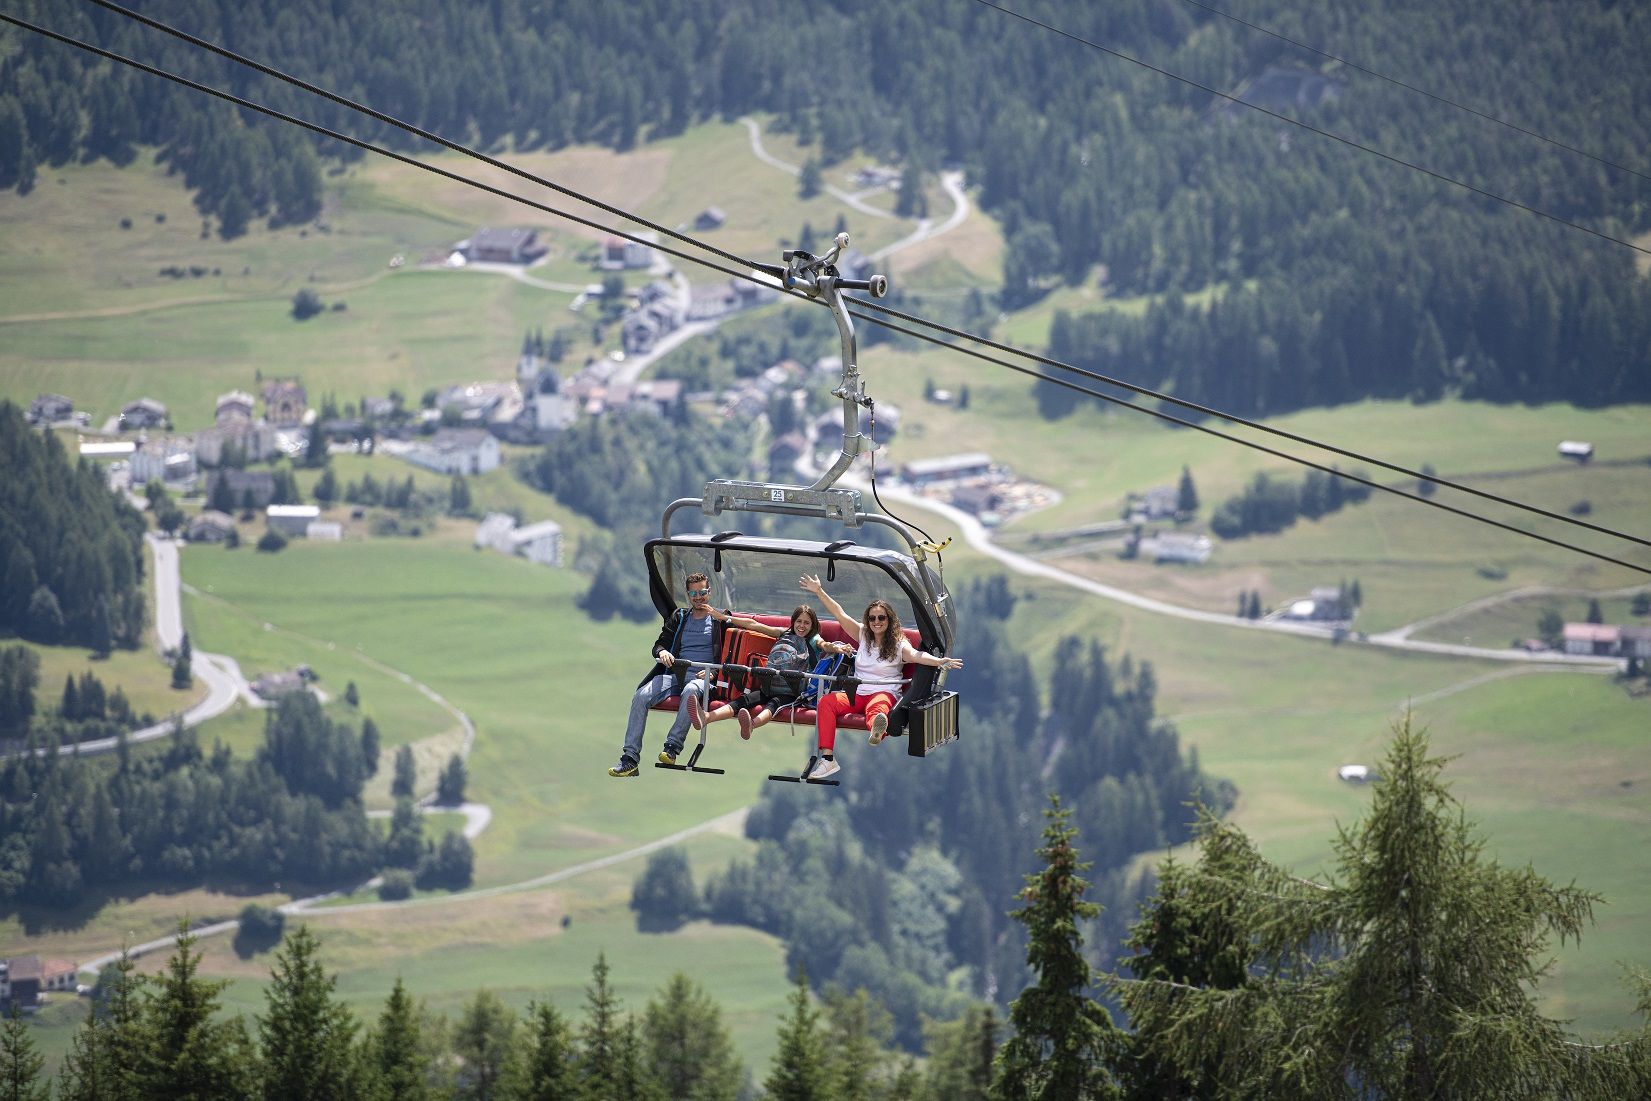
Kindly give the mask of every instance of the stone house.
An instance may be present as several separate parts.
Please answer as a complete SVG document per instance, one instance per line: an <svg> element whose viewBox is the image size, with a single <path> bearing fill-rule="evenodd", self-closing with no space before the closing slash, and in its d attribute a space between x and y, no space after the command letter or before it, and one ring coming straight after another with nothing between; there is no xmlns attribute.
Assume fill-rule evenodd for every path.
<svg viewBox="0 0 1651 1101"><path fill-rule="evenodd" d="M265 419L275 426L293 426L302 424L308 411L306 390L298 380L272 380L264 384L263 393L265 408Z"/></svg>

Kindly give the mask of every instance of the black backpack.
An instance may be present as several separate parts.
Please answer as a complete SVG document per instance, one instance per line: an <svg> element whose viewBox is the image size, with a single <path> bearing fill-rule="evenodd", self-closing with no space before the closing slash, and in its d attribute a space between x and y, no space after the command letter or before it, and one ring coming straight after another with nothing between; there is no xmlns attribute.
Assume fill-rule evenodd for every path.
<svg viewBox="0 0 1651 1101"><path fill-rule="evenodd" d="M770 649L766 664L771 672L770 691L776 694L800 695L805 687L803 678L799 675L809 671L810 655L805 645L800 647L796 636L788 632L778 638Z"/></svg>

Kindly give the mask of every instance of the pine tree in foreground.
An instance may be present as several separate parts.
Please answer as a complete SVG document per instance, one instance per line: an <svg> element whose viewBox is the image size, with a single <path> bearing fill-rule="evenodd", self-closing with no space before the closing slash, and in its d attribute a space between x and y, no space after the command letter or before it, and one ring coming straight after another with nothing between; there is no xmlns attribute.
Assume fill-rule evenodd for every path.
<svg viewBox="0 0 1651 1101"><path fill-rule="evenodd" d="M363 1088L354 1043L358 1025L351 1011L335 997L336 976L328 976L317 958L319 944L305 925L288 935L277 955L266 997L266 1011L258 1022L264 1079L262 1095L265 1101L350 1101L361 1096Z"/></svg>
<svg viewBox="0 0 1651 1101"><path fill-rule="evenodd" d="M45 1060L38 1052L15 1003L0 1026L0 1101L49 1101L49 1087L38 1080Z"/></svg>
<svg viewBox="0 0 1651 1101"><path fill-rule="evenodd" d="M135 1078L136 1059L148 1042L140 997L143 977L135 974L135 962L126 954L104 969L100 977L92 1008L72 1042L59 1073L59 1101L144 1101Z"/></svg>
<svg viewBox="0 0 1651 1101"><path fill-rule="evenodd" d="M998 1021L991 1005L969 1008L962 1017L950 1022L928 1022L925 1027L928 1058L924 1078L925 1094L940 1101L988 1101L997 1046Z"/></svg>
<svg viewBox="0 0 1651 1101"><path fill-rule="evenodd" d="M136 1055L138 1092L148 1101L219 1101L223 1098L253 1096L256 1092L253 1052L240 1019L219 1020L219 996L226 982L202 980L197 974L201 955L193 949L196 941L184 921L165 973L155 980L144 1007L145 1031L150 1041Z"/></svg>
<svg viewBox="0 0 1651 1101"><path fill-rule="evenodd" d="M366 1047L368 1075L374 1086L373 1096L380 1101L427 1101L431 1096L426 1076L427 1060L421 1041L419 1015L399 975Z"/></svg>
<svg viewBox="0 0 1651 1101"><path fill-rule="evenodd" d="M459 1077L462 1088L461 1096L471 1101L499 1101L516 1096L520 1069L516 1056L516 1017L492 991L480 990L466 1007L453 1033L453 1048L461 1063Z"/></svg>
<svg viewBox="0 0 1651 1101"><path fill-rule="evenodd" d="M890 1080L896 1073L890 1048L893 1030L892 1016L862 988L849 995L834 987L827 991L824 1033L824 1059L830 1097L835 1101L879 1101L890 1096Z"/></svg>
<svg viewBox="0 0 1651 1101"><path fill-rule="evenodd" d="M1079 922L1097 917L1100 906L1082 900L1089 883L1081 877L1091 864L1080 861L1074 842L1077 832L1069 823L1070 812L1052 795L1039 856L1045 868L1028 878L1021 897L1025 905L1011 915L1026 926L1029 938L1027 958L1037 980L1017 997L1010 1007L1011 1036L998 1053L992 1095L995 1101L1088 1101L1120 1097L1109 1068L1122 1052L1123 1038L1105 1008L1088 995L1095 975L1083 953Z"/></svg>
<svg viewBox="0 0 1651 1101"><path fill-rule="evenodd" d="M680 971L672 976L657 998L649 1001L643 1016L643 1050L648 1075L666 1097L686 1101L737 1101L743 1074L730 1034L723 1023L719 1006L700 985Z"/></svg>
<svg viewBox="0 0 1651 1101"><path fill-rule="evenodd" d="M1408 717L1398 726L1366 819L1336 838L1336 874L1321 883L1304 882L1265 862L1238 830L1206 819L1201 830L1199 863L1146 911L1160 925L1145 978L1117 981L1116 988L1137 1027L1138 1050L1156 1069L1222 1089L1189 1096L1342 1098L1369 1101L1449 1098L1453 1101L1651 1097L1651 1028L1600 1046L1579 1043L1537 1011L1534 994L1551 938L1574 940L1590 923L1598 895L1549 883L1529 868L1507 868L1489 858L1441 777L1445 761L1429 756L1426 734L1412 731ZM1639 1010L1651 1014L1651 983L1641 982Z"/></svg>
<svg viewBox="0 0 1651 1101"><path fill-rule="evenodd" d="M575 1069L573 1042L569 1026L552 1005L535 1003L530 1005L528 1015L531 1032L531 1043L521 1096L524 1101L576 1101L579 1096L579 1082Z"/></svg>
<svg viewBox="0 0 1651 1101"><path fill-rule="evenodd" d="M778 1036L779 1044L764 1086L767 1101L830 1101L831 1097L821 1050L823 1040L816 1012L812 1006L804 969L798 967L791 1002L791 1013L781 1024Z"/></svg>
<svg viewBox="0 0 1651 1101"><path fill-rule="evenodd" d="M619 1001L608 982L609 968L604 953L600 953L593 969L593 984L586 988L586 1016L580 1031L578 1072L585 1096L592 1099L618 1096L621 1022Z"/></svg>

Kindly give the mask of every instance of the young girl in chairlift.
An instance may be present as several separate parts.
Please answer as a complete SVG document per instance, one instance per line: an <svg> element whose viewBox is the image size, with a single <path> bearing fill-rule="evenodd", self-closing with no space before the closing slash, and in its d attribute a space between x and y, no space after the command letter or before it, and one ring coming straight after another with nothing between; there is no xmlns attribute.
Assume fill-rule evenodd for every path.
<svg viewBox="0 0 1651 1101"><path fill-rule="evenodd" d="M887 734L889 717L904 688L903 666L908 663L946 669L962 667L960 658L935 656L916 649L906 637L894 606L881 598L871 600L859 622L848 615L839 603L824 591L818 576L805 575L799 580L802 587L819 597L847 637L855 642L855 676L861 682L853 699L845 691L822 694L817 711L818 760L806 778L812 780L823 779L841 771L833 755L837 723L843 715L862 714L867 718L870 746L880 745Z"/></svg>
<svg viewBox="0 0 1651 1101"><path fill-rule="evenodd" d="M804 604L794 608L788 628L767 625L757 620L713 610L711 614L731 626L760 633L774 639L767 661L768 668L774 672L757 678L752 688L735 699L701 716L697 701L689 701L690 719L698 730L707 723L733 717L737 721L741 738L749 739L753 730L770 721L785 707L798 705L807 685L799 674L813 669L823 651L846 654L853 651L847 644L823 641L818 634L818 618L811 606Z"/></svg>

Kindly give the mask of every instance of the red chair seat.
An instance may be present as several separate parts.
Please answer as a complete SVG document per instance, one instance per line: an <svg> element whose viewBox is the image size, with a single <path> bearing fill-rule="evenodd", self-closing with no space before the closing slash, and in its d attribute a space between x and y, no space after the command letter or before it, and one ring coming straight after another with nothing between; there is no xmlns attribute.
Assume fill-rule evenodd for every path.
<svg viewBox="0 0 1651 1101"><path fill-rule="evenodd" d="M736 654L742 657L748 654L765 655L772 640L742 631L729 631L725 637L723 661L733 661ZM801 708L793 717L791 708L784 708L770 722L783 723L794 721L795 725L814 727L817 713L813 708ZM821 620L820 635L827 642L850 641L834 619ZM854 714L839 717L838 729L869 730L864 715ZM680 697L672 694L653 705L652 710L675 713L680 705ZM747 617L771 626L787 627L789 623L789 616L755 615ZM728 697L727 684L720 684L713 694L714 701L725 701ZM908 627L904 633L914 646L919 644L918 631ZM914 666L906 664L901 675L908 678L913 674Z"/></svg>

